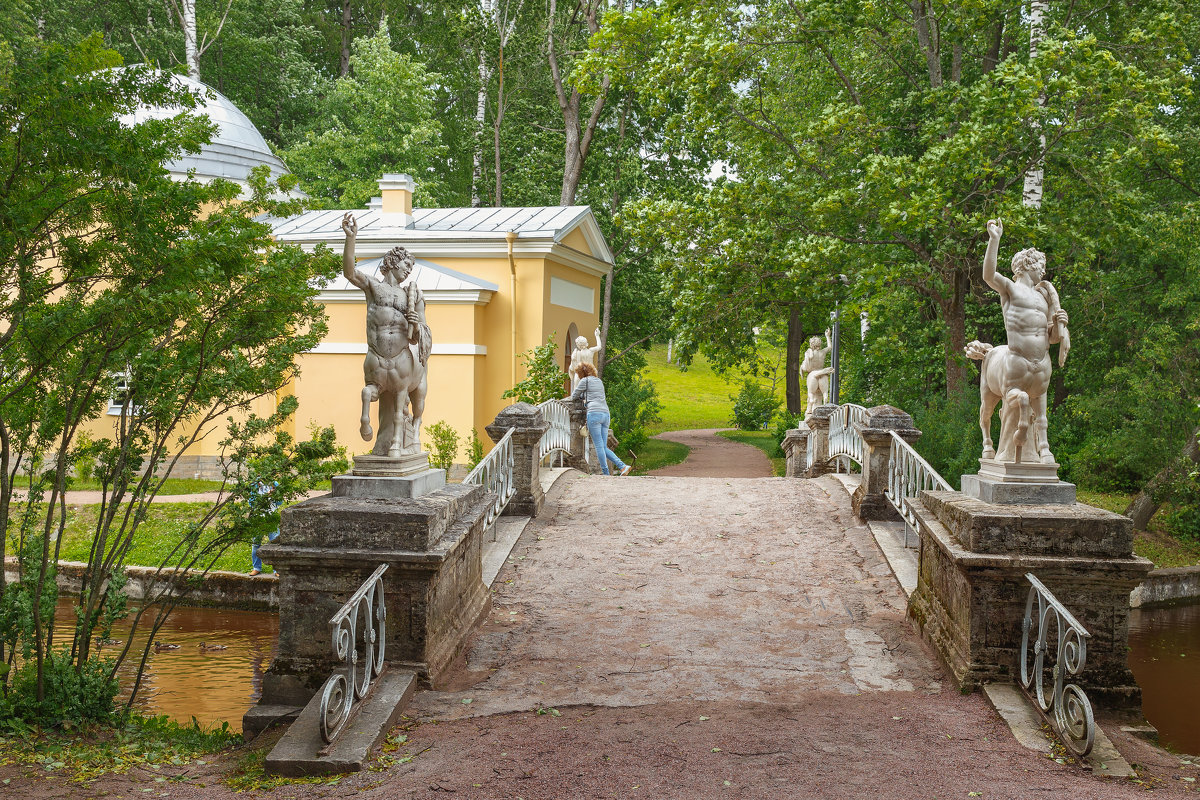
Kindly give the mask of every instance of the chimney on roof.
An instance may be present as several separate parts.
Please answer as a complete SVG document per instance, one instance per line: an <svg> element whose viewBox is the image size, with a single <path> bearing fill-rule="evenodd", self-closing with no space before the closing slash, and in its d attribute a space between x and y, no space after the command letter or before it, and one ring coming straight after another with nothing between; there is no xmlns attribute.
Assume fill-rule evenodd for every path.
<svg viewBox="0 0 1200 800"><path fill-rule="evenodd" d="M407 218L400 224L407 226L412 224L412 198L415 185L412 177L407 174L384 174L378 183L380 188L382 201L382 211L384 215L402 215Z"/></svg>
<svg viewBox="0 0 1200 800"><path fill-rule="evenodd" d="M382 210L382 197L371 197L367 204L366 208L370 210Z"/></svg>

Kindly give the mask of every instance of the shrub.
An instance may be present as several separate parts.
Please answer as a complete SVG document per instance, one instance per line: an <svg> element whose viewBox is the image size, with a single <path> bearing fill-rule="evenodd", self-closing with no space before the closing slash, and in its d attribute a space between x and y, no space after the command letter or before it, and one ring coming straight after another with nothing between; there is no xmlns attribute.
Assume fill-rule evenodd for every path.
<svg viewBox="0 0 1200 800"><path fill-rule="evenodd" d="M779 407L780 401L772 393L748 377L744 382L741 390L734 400L732 421L740 430L761 430L766 426Z"/></svg>
<svg viewBox="0 0 1200 800"><path fill-rule="evenodd" d="M473 469L484 459L484 449L483 444L478 434L477 428L472 427L471 433L467 443L468 459L467 465L469 470Z"/></svg>
<svg viewBox="0 0 1200 800"><path fill-rule="evenodd" d="M802 414L789 412L785 409L780 409L774 418L774 426L772 429L772 435L775 441L777 449L782 453L781 446L788 430L794 429L798 427L803 418Z"/></svg>
<svg viewBox="0 0 1200 800"><path fill-rule="evenodd" d="M73 724L100 723L110 722L115 714L114 700L118 691L118 683L111 675L112 664L106 659L92 658L76 665L66 651L49 650L43 662L43 676L44 698L37 700L37 663L32 659L17 669L7 698L0 697L0 718L15 718L29 724L53 727L66 722Z"/></svg>
<svg viewBox="0 0 1200 800"><path fill-rule="evenodd" d="M556 334L552 333L546 343L523 353L519 357L526 363L526 377L502 395L503 398L516 398L521 401L536 405L551 399L563 397L566 374L558 365L555 355L556 347L554 340Z"/></svg>
<svg viewBox="0 0 1200 800"><path fill-rule="evenodd" d="M426 446L430 453L429 459L431 466L449 471L453 464L458 451L460 436L453 428L443 421L439 421L426 427L428 438Z"/></svg>
<svg viewBox="0 0 1200 800"><path fill-rule="evenodd" d="M654 384L643 376L645 358L642 351L628 351L620 358L604 365L603 380L612 421L611 427L613 434L620 442L619 454L624 461L631 451L636 453L647 441L646 426L659 419L661 408Z"/></svg>

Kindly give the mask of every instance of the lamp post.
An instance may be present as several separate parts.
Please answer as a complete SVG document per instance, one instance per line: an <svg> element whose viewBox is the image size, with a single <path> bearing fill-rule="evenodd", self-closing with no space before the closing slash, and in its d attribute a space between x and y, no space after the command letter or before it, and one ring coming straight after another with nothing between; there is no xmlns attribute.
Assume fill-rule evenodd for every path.
<svg viewBox="0 0 1200 800"><path fill-rule="evenodd" d="M839 405L840 381L840 298L835 298L835 309L830 314L832 333L832 341L831 364L833 370L830 382L830 404ZM831 283L847 286L851 283L845 274L840 274L830 279Z"/></svg>
<svg viewBox="0 0 1200 800"><path fill-rule="evenodd" d="M839 352L840 332L840 302L835 300L835 310L830 313L832 333L832 344L831 361L832 371L830 383L830 404L839 405L840 374Z"/></svg>

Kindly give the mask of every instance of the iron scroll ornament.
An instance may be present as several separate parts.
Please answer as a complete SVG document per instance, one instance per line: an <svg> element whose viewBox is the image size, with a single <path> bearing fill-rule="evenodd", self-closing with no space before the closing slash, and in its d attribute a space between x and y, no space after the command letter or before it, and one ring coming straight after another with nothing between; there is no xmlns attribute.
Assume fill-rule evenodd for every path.
<svg viewBox="0 0 1200 800"><path fill-rule="evenodd" d="M333 654L340 666L324 684L319 712L321 737L327 744L333 741L351 718L355 705L369 693L372 681L382 673L385 655L386 631L386 608L383 577L388 568L388 564L381 564L329 621ZM366 626L359 629L360 615Z"/></svg>
<svg viewBox="0 0 1200 800"><path fill-rule="evenodd" d="M1091 704L1083 690L1076 683L1066 683L1066 676L1078 676L1086 664L1086 645L1090 634L1078 621L1031 572L1024 575L1031 584L1022 625L1022 639L1020 655L1020 681L1022 688L1039 712L1055 729L1066 748L1077 757L1087 756L1094 744L1095 724ZM1048 701L1045 693L1046 659L1048 649L1048 633L1051 622L1056 630L1057 639L1051 675L1053 682L1052 692ZM1032 666L1030 662L1030 640L1036 624L1036 635L1033 640ZM1033 615L1035 599L1037 603L1037 616Z"/></svg>

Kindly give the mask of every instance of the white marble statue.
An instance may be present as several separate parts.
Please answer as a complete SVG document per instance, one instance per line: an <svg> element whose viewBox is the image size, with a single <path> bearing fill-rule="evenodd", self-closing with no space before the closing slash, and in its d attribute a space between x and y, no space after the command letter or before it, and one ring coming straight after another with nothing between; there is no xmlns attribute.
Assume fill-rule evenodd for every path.
<svg viewBox="0 0 1200 800"><path fill-rule="evenodd" d="M578 368L583 364L589 364L595 367L595 355L604 347L601 338L601 332L598 327L595 332L596 345L589 347L588 341L584 335L576 337L568 371L571 377L572 392L580 379Z"/></svg>
<svg viewBox="0 0 1200 800"><path fill-rule="evenodd" d="M1067 313L1061 308L1057 291L1044 277L1046 261L1044 253L1032 248L1017 253L1012 260L1012 280L997 272L997 255L1003 227L1000 219L987 222L989 241L983 264L983 279L999 293L1008 344L995 347L974 340L966 346L966 354L973 359L981 360L981 404L979 422L983 437L983 458L1012 463L1039 461L1044 464L1055 464L1047 439L1047 393L1051 375L1050 344L1059 343L1058 362L1060 367L1064 364L1070 347ZM999 449L994 449L990 433L992 412L1002 400ZM1026 448L1031 426L1033 430L1033 459Z"/></svg>
<svg viewBox="0 0 1200 800"><path fill-rule="evenodd" d="M830 388L830 378L833 368L825 366L825 360L832 348L831 332L826 330L825 335L826 347L822 348L820 337L815 336L811 337L809 347L805 353L800 369L807 374L807 389L808 397L805 412L805 420L809 419L817 406L828 403Z"/></svg>
<svg viewBox="0 0 1200 800"><path fill-rule="evenodd" d="M365 386L361 392L362 406L360 432L364 440L370 441L373 433L370 418L370 405L374 400L379 402L379 428L372 455L394 457L421 452L419 433L427 390L427 365L432 346L431 332L425 317L425 301L415 280L402 287L416 262L403 247L395 247L384 255L381 268L382 280L356 269L354 252L358 224L349 212L343 218L342 227L346 235L343 256L343 274L349 282L364 291L367 303L366 332L368 350L364 362Z"/></svg>

